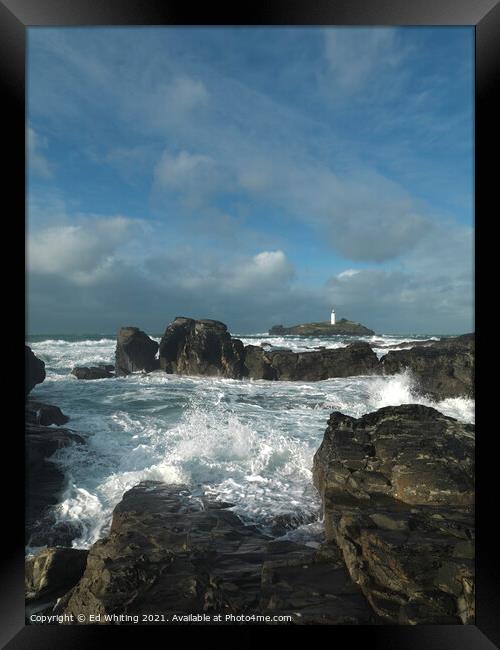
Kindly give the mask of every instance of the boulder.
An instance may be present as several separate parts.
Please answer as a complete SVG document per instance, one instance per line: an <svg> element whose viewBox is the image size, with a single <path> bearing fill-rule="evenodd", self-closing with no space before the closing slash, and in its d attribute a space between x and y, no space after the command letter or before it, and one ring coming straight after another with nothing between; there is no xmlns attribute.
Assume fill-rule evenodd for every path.
<svg viewBox="0 0 500 650"><path fill-rule="evenodd" d="M336 412L332 413L321 445L314 457L313 470L314 482L322 497L327 542L338 544L353 581L360 586L377 614L390 623L415 624L472 623L474 618L474 427L444 416L434 409L419 405L403 405L395 407L386 407L357 419Z"/></svg>
<svg viewBox="0 0 500 650"><path fill-rule="evenodd" d="M474 397L475 338L474 334L468 334L462 336L444 339L406 350L391 351L381 359L381 366L385 374L394 374L409 369L417 380L419 388L422 392L437 400L456 397Z"/></svg>
<svg viewBox="0 0 500 650"><path fill-rule="evenodd" d="M101 614L101 623L107 623L106 616L123 614L138 615L155 613L167 617L170 622L175 622L174 616L222 614L220 624L239 622L225 619L226 614L243 615L263 615L290 614L292 623L372 623L377 620L358 587L351 582L339 555L333 559L304 546L287 541L273 541L250 525L246 525L223 504L194 496L186 487L147 481L126 492L114 511L110 535L91 546L83 578L58 603L57 614L86 614Z"/></svg>
<svg viewBox="0 0 500 650"><path fill-rule="evenodd" d="M43 382L46 376L45 367L45 363L37 357L35 355L29 347L25 345L25 394L28 395L35 385Z"/></svg>
<svg viewBox="0 0 500 650"><path fill-rule="evenodd" d="M27 423L38 425L49 426L54 424L59 426L65 424L69 421L69 417L64 414L59 407L32 400L28 400L25 406L25 418Z"/></svg>
<svg viewBox="0 0 500 650"><path fill-rule="evenodd" d="M123 376L134 372L141 371L149 372L158 369L159 365L156 355L159 347L158 343L150 338L147 334L136 327L123 327L118 330L115 360L116 376Z"/></svg>
<svg viewBox="0 0 500 650"><path fill-rule="evenodd" d="M41 546L51 542L62 543L67 542L67 532L61 537L62 531L54 527L52 507L58 503L66 482L66 478L61 468L51 460L51 456L59 449L75 444L81 444L85 442L81 436L67 429L41 426L27 423L26 428L25 451L25 463L26 467L25 478L26 512L25 526L26 542L33 546Z"/></svg>
<svg viewBox="0 0 500 650"><path fill-rule="evenodd" d="M116 376L112 372L108 370L106 366L94 366L90 367L75 367L71 372L77 379L82 380L91 380L109 378Z"/></svg>
<svg viewBox="0 0 500 650"><path fill-rule="evenodd" d="M333 349L324 349L298 353L288 350L282 350L269 352L261 350L255 346L246 346L245 362L246 376L256 379L270 379L300 381L316 381L330 378L357 375L374 374L380 372L379 362L377 356L366 342L355 342L345 347Z"/></svg>
<svg viewBox="0 0 500 650"><path fill-rule="evenodd" d="M169 373L192 375L215 376L237 379L243 377L243 367L244 347L240 339L232 339L224 323L210 319L197 320L181 317L177 317L167 328L161 340L159 350L160 368Z"/></svg>
<svg viewBox="0 0 500 650"><path fill-rule="evenodd" d="M29 557L25 561L25 599L27 603L50 603L55 604L56 599L63 595L77 583L83 574L87 560L88 550L60 547L48 547Z"/></svg>

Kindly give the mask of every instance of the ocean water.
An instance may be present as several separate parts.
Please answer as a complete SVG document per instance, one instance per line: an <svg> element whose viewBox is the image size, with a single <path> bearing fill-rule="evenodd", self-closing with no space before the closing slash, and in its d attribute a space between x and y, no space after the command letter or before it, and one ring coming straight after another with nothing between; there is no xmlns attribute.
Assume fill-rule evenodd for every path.
<svg viewBox="0 0 500 650"><path fill-rule="evenodd" d="M268 532L276 515L291 515L302 524L287 536L315 545L321 533L320 502L312 481L312 458L322 440L330 412L337 410L356 417L384 406L406 403L423 403L464 422L474 421L474 400L458 398L435 402L415 394L413 378L408 373L387 377L361 376L317 382L277 382L176 376L159 372L92 381L79 381L69 373L74 366L114 362L115 338L107 335L59 336L30 336L26 342L46 365L47 379L32 390L31 397L59 406L71 419L66 426L85 435L88 444L73 446L55 453L54 460L63 467L68 477L68 486L57 509L57 519L75 527L74 547L86 548L107 532L113 509L125 491L145 479L189 484L194 491L234 504L234 512ZM244 343L299 350L343 346L354 339L336 336L329 338L273 337L266 334L240 335ZM393 346L429 337L378 336L358 337L369 342L380 357Z"/></svg>

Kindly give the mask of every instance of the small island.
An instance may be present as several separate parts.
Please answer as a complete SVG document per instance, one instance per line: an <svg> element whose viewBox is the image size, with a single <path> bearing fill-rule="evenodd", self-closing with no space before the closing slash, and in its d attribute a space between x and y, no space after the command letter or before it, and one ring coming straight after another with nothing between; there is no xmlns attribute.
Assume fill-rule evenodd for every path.
<svg viewBox="0 0 500 650"><path fill-rule="evenodd" d="M343 318L333 324L326 321L324 322L309 323L301 324L289 327L285 327L282 325L275 325L269 331L269 335L289 335L312 336L351 335L375 335L374 331L358 323Z"/></svg>

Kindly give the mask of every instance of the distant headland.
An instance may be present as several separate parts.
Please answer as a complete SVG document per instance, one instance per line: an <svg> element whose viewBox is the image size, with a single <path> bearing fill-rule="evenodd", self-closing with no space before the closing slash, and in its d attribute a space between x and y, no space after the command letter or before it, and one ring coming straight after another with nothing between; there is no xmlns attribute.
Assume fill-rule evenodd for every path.
<svg viewBox="0 0 500 650"><path fill-rule="evenodd" d="M343 318L333 324L326 321L324 322L309 323L301 324L289 327L285 327L282 325L275 325L269 331L269 335L284 335L288 334L292 335L309 336L347 335L375 335L374 331L358 323Z"/></svg>

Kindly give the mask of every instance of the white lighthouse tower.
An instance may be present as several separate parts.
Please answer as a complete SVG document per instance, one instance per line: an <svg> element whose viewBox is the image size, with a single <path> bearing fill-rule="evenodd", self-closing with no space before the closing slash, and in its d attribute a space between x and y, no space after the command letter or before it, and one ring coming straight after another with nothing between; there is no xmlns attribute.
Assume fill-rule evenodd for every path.
<svg viewBox="0 0 500 650"><path fill-rule="evenodd" d="M335 325L336 323L336 318L335 311L332 307L331 314L331 325Z"/></svg>

